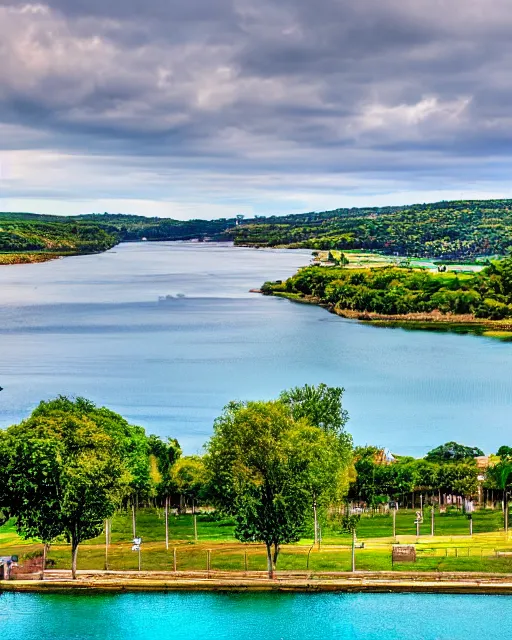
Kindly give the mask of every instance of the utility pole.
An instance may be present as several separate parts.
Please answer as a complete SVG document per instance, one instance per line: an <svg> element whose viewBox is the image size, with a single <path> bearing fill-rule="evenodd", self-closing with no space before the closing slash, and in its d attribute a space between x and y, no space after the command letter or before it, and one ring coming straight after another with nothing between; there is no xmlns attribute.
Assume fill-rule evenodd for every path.
<svg viewBox="0 0 512 640"><path fill-rule="evenodd" d="M169 548L169 523L168 514L169 500L168 496L166 496L165 501L165 538L166 550L170 549Z"/></svg>
<svg viewBox="0 0 512 640"><path fill-rule="evenodd" d="M354 527L352 530L352 541L351 562L351 572L355 572L356 568L355 559L355 551L356 535L356 531Z"/></svg>
<svg viewBox="0 0 512 640"><path fill-rule="evenodd" d="M316 500L315 498L313 502L314 522L314 544L318 546L318 530L317 509L317 505Z"/></svg>
<svg viewBox="0 0 512 640"><path fill-rule="evenodd" d="M393 508L392 514L393 524L393 538L395 541L396 537L396 512L397 510L395 505Z"/></svg>
<svg viewBox="0 0 512 640"><path fill-rule="evenodd" d="M507 491L505 488L504 493L504 510L505 534L508 540L508 531L509 517L508 498Z"/></svg>
<svg viewBox="0 0 512 640"><path fill-rule="evenodd" d="M197 543L198 538L197 525L197 517L195 511L195 503L193 499L192 504L193 517L194 531L194 539Z"/></svg>
<svg viewBox="0 0 512 640"><path fill-rule="evenodd" d="M433 503L432 502L431 511L431 536L434 536L435 528L435 519L434 521L435 515L435 508Z"/></svg>
<svg viewBox="0 0 512 640"><path fill-rule="evenodd" d="M108 558L109 544L109 538L110 530L108 517L105 521L105 571L109 570Z"/></svg>

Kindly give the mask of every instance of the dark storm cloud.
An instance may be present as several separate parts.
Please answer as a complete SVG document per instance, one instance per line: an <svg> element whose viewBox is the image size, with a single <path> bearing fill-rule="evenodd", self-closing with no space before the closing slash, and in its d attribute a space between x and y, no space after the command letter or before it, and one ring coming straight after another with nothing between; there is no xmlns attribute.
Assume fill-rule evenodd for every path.
<svg viewBox="0 0 512 640"><path fill-rule="evenodd" d="M285 0L275 1L221 0L52 0L41 5L0 0L0 133L3 150L31 149L93 158L108 155L121 163L138 161L140 171L181 168L192 183L207 171L221 179L270 184L270 190L290 190L299 176L310 181L309 191L317 193L344 175L355 181L353 185L340 182L340 195L346 189L363 191L376 176L394 188L413 190L417 184L455 188L469 180L493 180L487 168L492 157L508 163L512 146L510 106L512 97L510 33L512 10L506 0ZM506 172L501 163L494 174L500 181ZM165 195L165 182L158 186Z"/></svg>

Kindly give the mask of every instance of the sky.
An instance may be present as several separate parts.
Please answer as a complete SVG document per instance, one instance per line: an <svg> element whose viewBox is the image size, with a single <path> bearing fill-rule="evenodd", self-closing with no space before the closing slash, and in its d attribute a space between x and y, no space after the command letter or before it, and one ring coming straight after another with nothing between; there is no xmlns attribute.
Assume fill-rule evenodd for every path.
<svg viewBox="0 0 512 640"><path fill-rule="evenodd" d="M59 0L39 4L0 0L0 210L68 214L109 211L185 219L279 214L354 206L400 204L458 198L512 197L512 75L512 6L509 0Z"/></svg>

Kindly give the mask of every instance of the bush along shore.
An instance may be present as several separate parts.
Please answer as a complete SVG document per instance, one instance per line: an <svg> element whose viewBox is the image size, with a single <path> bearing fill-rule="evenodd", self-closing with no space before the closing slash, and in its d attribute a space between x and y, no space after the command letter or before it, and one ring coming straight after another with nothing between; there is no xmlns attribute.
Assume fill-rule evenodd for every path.
<svg viewBox="0 0 512 640"><path fill-rule="evenodd" d="M494 261L478 274L449 272L433 273L426 270L392 266L373 268L347 268L343 266L314 265L300 269L296 274L284 282L266 282L261 289L262 293L320 305L343 317L390 326L408 326L412 328L438 328L472 332L506 339L512 337L512 257Z"/></svg>

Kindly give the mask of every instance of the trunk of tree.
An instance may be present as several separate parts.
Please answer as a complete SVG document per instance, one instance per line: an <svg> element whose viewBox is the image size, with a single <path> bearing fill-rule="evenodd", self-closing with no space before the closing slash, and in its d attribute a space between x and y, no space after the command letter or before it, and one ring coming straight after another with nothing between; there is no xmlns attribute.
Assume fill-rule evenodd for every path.
<svg viewBox="0 0 512 640"><path fill-rule="evenodd" d="M105 521L105 570L108 571L109 567L108 561L109 541L109 522L108 517Z"/></svg>
<svg viewBox="0 0 512 640"><path fill-rule="evenodd" d="M352 531L352 539L351 560L351 571L355 573L355 552L356 536L356 532L355 527Z"/></svg>
<svg viewBox="0 0 512 640"><path fill-rule="evenodd" d="M504 521L505 533L508 538L508 504L506 488L503 493L504 495L503 499L504 509Z"/></svg>
<svg viewBox="0 0 512 640"><path fill-rule="evenodd" d="M168 514L169 500L168 496L166 496L165 501L165 538L166 550L170 549L169 548L169 525Z"/></svg>
<svg viewBox="0 0 512 640"><path fill-rule="evenodd" d="M277 562L280 550L280 548L278 543L274 543L273 562L273 568L274 572L276 570Z"/></svg>
<svg viewBox="0 0 512 640"><path fill-rule="evenodd" d="M46 565L47 556L49 548L49 543L44 543L43 548L42 570L41 578L44 580Z"/></svg>
<svg viewBox="0 0 512 640"><path fill-rule="evenodd" d="M268 576L270 580L274 579L274 575L275 567L273 562L272 551L272 546L271 542L266 544L267 556L267 562Z"/></svg>
<svg viewBox="0 0 512 640"><path fill-rule="evenodd" d="M193 521L194 527L194 540L196 541L198 540L197 523L197 517L195 511L195 502L193 499L192 504Z"/></svg>
<svg viewBox="0 0 512 640"><path fill-rule="evenodd" d="M72 539L72 579L76 581L77 565L78 543L73 537Z"/></svg>

